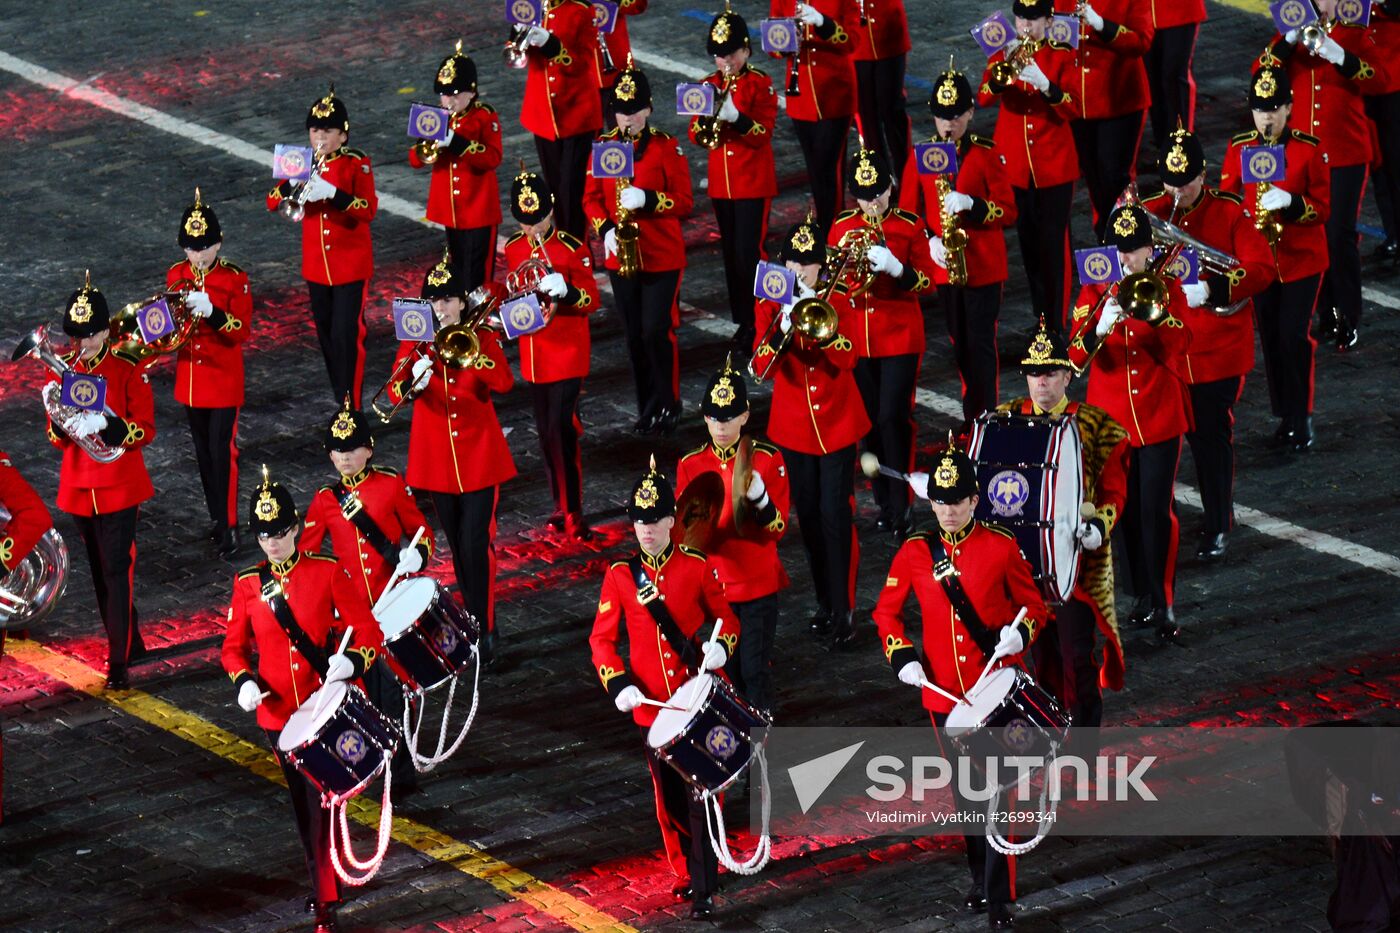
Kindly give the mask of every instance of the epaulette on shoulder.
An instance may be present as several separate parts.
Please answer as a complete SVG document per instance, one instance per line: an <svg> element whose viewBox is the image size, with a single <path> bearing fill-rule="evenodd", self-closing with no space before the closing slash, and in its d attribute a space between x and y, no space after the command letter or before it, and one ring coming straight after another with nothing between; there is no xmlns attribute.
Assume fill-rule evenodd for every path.
<svg viewBox="0 0 1400 933"><path fill-rule="evenodd" d="M475 108L484 110L490 113L497 113L496 109L490 104L478 98L473 103Z"/></svg>
<svg viewBox="0 0 1400 933"><path fill-rule="evenodd" d="M303 558L317 561L328 562L334 564L339 563L335 557L323 554L304 552L302 554Z"/></svg>
<svg viewBox="0 0 1400 933"><path fill-rule="evenodd" d="M702 560L706 560L706 554L699 549L683 544L679 544L678 550L687 555Z"/></svg>
<svg viewBox="0 0 1400 933"><path fill-rule="evenodd" d="M675 137L671 134L665 131L649 126L648 128L652 136L663 139L674 139Z"/></svg>
<svg viewBox="0 0 1400 933"><path fill-rule="evenodd" d="M756 452L760 451L771 455L779 453L778 447L764 440L756 439L753 442L752 449Z"/></svg>
<svg viewBox="0 0 1400 933"><path fill-rule="evenodd" d="M168 269L173 270L181 266L186 264L187 260L179 260L179 261L172 263Z"/></svg>
<svg viewBox="0 0 1400 933"><path fill-rule="evenodd" d="M1239 205L1243 205L1243 197L1239 194L1218 189L1208 189L1210 194L1215 198Z"/></svg>
<svg viewBox="0 0 1400 933"><path fill-rule="evenodd" d="M921 530L913 532L906 536L905 543L916 540L924 541L929 539L930 535L928 531Z"/></svg>
<svg viewBox="0 0 1400 933"><path fill-rule="evenodd" d="M994 139L973 134L969 134L968 138L971 145L986 149L992 149L996 146Z"/></svg>
<svg viewBox="0 0 1400 933"><path fill-rule="evenodd" d="M1010 530L999 524L992 522L978 520L978 524L988 530L996 533L1013 540L1016 538Z"/></svg>
<svg viewBox="0 0 1400 933"><path fill-rule="evenodd" d="M613 127L613 128L601 134L600 139L617 139L621 131L619 127Z"/></svg>
<svg viewBox="0 0 1400 933"><path fill-rule="evenodd" d="M1231 143L1236 144L1243 144L1257 139L1259 135L1257 129L1236 134L1231 137Z"/></svg>
<svg viewBox="0 0 1400 933"><path fill-rule="evenodd" d="M1064 51L1074 51L1073 47L1066 43L1056 40L1051 39L1046 41L1046 45L1049 49Z"/></svg>
<svg viewBox="0 0 1400 933"><path fill-rule="evenodd" d="M237 579L243 579L252 576L257 576L260 572L261 564L243 569L237 573Z"/></svg>
<svg viewBox="0 0 1400 933"><path fill-rule="evenodd" d="M400 475L398 471L391 467L376 465L371 465L371 470L374 472L387 475L394 477L398 477Z"/></svg>
<svg viewBox="0 0 1400 933"><path fill-rule="evenodd" d="M327 492L334 495L335 487L338 484L331 483L320 486L316 493Z"/></svg>
<svg viewBox="0 0 1400 933"><path fill-rule="evenodd" d="M220 266L229 270L237 274L243 274L245 270L231 261L226 259L221 258L217 261Z"/></svg>
<svg viewBox="0 0 1400 933"><path fill-rule="evenodd" d="M1165 190L1156 190L1140 197L1140 201L1144 205L1149 202L1164 198L1167 196Z"/></svg>
<svg viewBox="0 0 1400 933"><path fill-rule="evenodd" d="M138 366L142 364L143 360L141 356L125 349L126 348L112 347L110 353L117 358Z"/></svg>
<svg viewBox="0 0 1400 933"><path fill-rule="evenodd" d="M368 155L362 150L346 146L341 148L340 152L345 155L355 158L364 159L369 159Z"/></svg>
<svg viewBox="0 0 1400 933"><path fill-rule="evenodd" d="M841 212L835 217L834 221L840 221L857 215L861 212L857 208L853 208Z"/></svg>
<svg viewBox="0 0 1400 933"><path fill-rule="evenodd" d="M624 568L628 566L628 561L622 560L618 560L611 563L609 568L610 570L615 569L620 567L624 567Z"/></svg>
<svg viewBox="0 0 1400 933"><path fill-rule="evenodd" d="M691 457L704 453L709 445L707 444L703 444L688 451L681 456L681 462Z"/></svg>
<svg viewBox="0 0 1400 933"><path fill-rule="evenodd" d="M920 219L917 214L900 208L894 208L891 212L892 215L896 216L905 221L911 223L919 223Z"/></svg>
<svg viewBox="0 0 1400 933"><path fill-rule="evenodd" d="M1308 134L1300 130L1294 129L1291 132L1291 138L1301 141L1314 146L1320 145L1320 141L1319 137Z"/></svg>
<svg viewBox="0 0 1400 933"><path fill-rule="evenodd" d="M522 231L518 231L507 239L506 244L508 246L513 243L524 238L526 234Z"/></svg>
<svg viewBox="0 0 1400 933"><path fill-rule="evenodd" d="M580 239L567 231L557 230L556 235L557 239L571 249L577 249L582 247L583 243Z"/></svg>

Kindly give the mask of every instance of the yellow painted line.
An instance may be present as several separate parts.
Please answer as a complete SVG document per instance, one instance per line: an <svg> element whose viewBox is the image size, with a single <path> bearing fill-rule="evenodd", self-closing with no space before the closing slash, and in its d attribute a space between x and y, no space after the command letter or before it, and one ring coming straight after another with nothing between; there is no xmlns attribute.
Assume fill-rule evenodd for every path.
<svg viewBox="0 0 1400 933"><path fill-rule="evenodd" d="M1268 0L1212 0L1222 5L1242 10L1246 12L1264 15L1269 15L1269 4Z"/></svg>
<svg viewBox="0 0 1400 933"><path fill-rule="evenodd" d="M12 659L247 770L270 781L285 786L281 770L268 749L241 738L196 715L140 690L103 691L104 676L89 666L31 640L10 639L5 651ZM487 883L500 892L558 920L576 930L603 933L637 933L635 928L499 859L414 820L396 815L393 820L392 838L441 863ZM350 814L358 823L377 828L380 806L361 797L351 801Z"/></svg>

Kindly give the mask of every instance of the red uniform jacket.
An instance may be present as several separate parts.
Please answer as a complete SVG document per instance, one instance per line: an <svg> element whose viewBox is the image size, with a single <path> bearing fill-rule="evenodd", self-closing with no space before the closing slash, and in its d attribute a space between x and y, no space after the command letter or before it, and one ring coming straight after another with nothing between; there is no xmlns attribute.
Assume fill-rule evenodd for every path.
<svg viewBox="0 0 1400 933"><path fill-rule="evenodd" d="M933 291L936 265L930 256L926 229L918 215L899 209L891 209L879 219L881 241L905 267L899 279L883 273L876 275L873 285L862 294L849 299L857 318L851 336L859 357L881 357L908 354L922 354L926 348L923 316L918 297ZM845 234L868 226L866 215L854 208L837 216L829 234L828 244L836 246Z"/></svg>
<svg viewBox="0 0 1400 933"><path fill-rule="evenodd" d="M1276 280L1273 259L1267 243L1245 213L1238 195L1206 188L1194 205L1182 208L1173 223L1197 239L1240 260L1241 265L1227 274L1201 275L1201 282L1210 286L1210 305L1230 305L1260 293ZM1182 373L1188 385L1248 374L1254 367L1254 323L1252 306L1248 305L1227 318L1216 314L1209 307L1191 308L1182 305L1181 314L1192 337ZM1164 192L1143 200L1143 207L1159 217L1170 218L1173 207L1172 199Z"/></svg>
<svg viewBox="0 0 1400 933"><path fill-rule="evenodd" d="M53 527L51 515L41 498L13 465L8 455L0 450L0 503L10 516L0 533L0 568L7 574L18 565L45 533Z"/></svg>
<svg viewBox="0 0 1400 933"><path fill-rule="evenodd" d="M555 310L550 322L543 330L522 337L519 342L521 378L530 383L545 383L584 377L589 373L591 348L588 315L600 306L600 298L591 262L591 250L569 233L555 229L544 239L544 258L553 270L563 275L572 290L555 303ZM505 244L504 255L507 269L515 270L529 257L541 258L529 238L518 232Z"/></svg>
<svg viewBox="0 0 1400 933"><path fill-rule="evenodd" d="M1338 23L1329 33L1347 54L1341 66L1335 65L1294 45L1290 45L1277 34L1271 44L1272 53L1286 63L1292 85L1293 107L1290 123L1299 130L1318 138L1329 166L1335 168L1370 163L1375 157L1372 134L1364 110L1362 95L1371 86L1382 87L1387 79L1378 66L1383 57L1368 27Z"/></svg>
<svg viewBox="0 0 1400 933"><path fill-rule="evenodd" d="M177 263L167 271L167 288L182 280L195 281L197 289L207 292L215 311L207 318L198 320L187 343L177 351L174 395L177 401L186 406L204 408L238 407L244 403L244 365L242 345L251 331L252 300L246 272L226 259L219 259L200 281L187 260Z"/></svg>
<svg viewBox="0 0 1400 933"><path fill-rule="evenodd" d="M904 0L856 0L858 15L852 31L855 44L854 61L866 61L890 58L908 53L911 46Z"/></svg>
<svg viewBox="0 0 1400 933"><path fill-rule="evenodd" d="M969 288L1005 281L1009 277L1004 230L1016 222L1017 210L1004 156L998 150L993 140L968 133L959 143L958 172L951 182L951 189L974 198L973 208L959 215L959 225L969 234L965 255ZM911 157L906 162L903 182L900 187L900 206L923 217L929 230L936 236L942 236L941 204L936 192L937 175L919 173L916 159ZM932 267L934 285L948 284L947 270L934 263Z"/></svg>
<svg viewBox="0 0 1400 933"><path fill-rule="evenodd" d="M1176 279L1169 279L1170 302L1168 316L1156 326L1128 317L1115 325L1091 365L1087 395L1088 403L1103 409L1129 432L1132 446L1141 447L1178 437L1192 428L1190 400L1182 375L1185 354L1192 338L1180 316L1186 300ZM1087 356L1086 342L1098 339L1092 335L1099 315L1089 316L1107 285L1085 285L1080 292L1071 318L1076 335L1069 348L1070 359L1079 366Z"/></svg>
<svg viewBox="0 0 1400 933"><path fill-rule="evenodd" d="M500 119L495 109L477 98L463 111L451 117L452 140L431 166L427 219L451 229L489 227L500 223L502 218L497 170L502 158ZM410 146L408 157L412 168L426 167L414 146Z"/></svg>
<svg viewBox="0 0 1400 933"><path fill-rule="evenodd" d="M612 563L605 575L590 640L592 664L604 688L614 699L625 687L636 685L647 698L665 701L691 676L640 598L627 561ZM700 644L710 638L716 620L722 620L718 639L732 657L739 639L739 623L726 600L715 570L702 552L682 546L669 545L656 557L642 553L642 566L682 634ZM633 712L635 723L646 728L656 719L657 707L640 704ZM625 662L618 650L624 627L629 652Z"/></svg>
<svg viewBox="0 0 1400 933"><path fill-rule="evenodd" d="M1144 58L1152 43L1154 32L1152 4L1136 0L1094 0L1094 8L1104 20L1104 30L1094 31L1081 19L1081 39L1075 58L1079 73L1072 90L1082 108L1082 116L1087 119L1099 119L1123 115L1147 109L1151 99ZM1075 11L1078 0L1057 0L1057 12L1068 14Z"/></svg>
<svg viewBox="0 0 1400 933"><path fill-rule="evenodd" d="M1203 22L1208 18L1204 0L1150 0L1150 4L1154 31L1176 26Z"/></svg>
<svg viewBox="0 0 1400 933"><path fill-rule="evenodd" d="M928 544L938 553L942 550L937 540L930 542L929 531L912 534L897 552L872 616L886 656L896 673L909 661L921 661L927 679L957 696L965 695L980 675L986 660L969 631L972 623L959 618L933 574L934 559ZM952 561L968 599L985 627L996 634L1024 607L1028 610L1023 621L1032 641L1048 617L1048 610L1033 580L1030 567L1011 534L998 526L973 521L955 534L939 533L948 544ZM912 589L917 599L923 621L921 637L923 657L906 636L904 608ZM921 690L924 708L944 714L953 708L952 702L930 689ZM1005 660L1015 664L1020 655Z"/></svg>
<svg viewBox="0 0 1400 933"><path fill-rule="evenodd" d="M237 691L248 679L255 679L261 689L271 693L257 709L257 724L266 729L279 731L302 703L323 683L320 674L301 656L262 597L259 571L267 561L241 572L235 580L221 660ZM313 645L324 648L328 656L336 650L347 625L354 628L346 654L354 665L357 678L371 665L383 647L381 631L370 611L370 604L334 558L298 552L284 563L271 565L273 580L280 584L293 617ZM253 653L257 652L255 675Z"/></svg>
<svg viewBox="0 0 1400 933"><path fill-rule="evenodd" d="M98 355L91 361L80 360L75 352L62 357L77 373L92 373L103 376L107 380L106 405L116 416L108 415L108 425L100 434L108 445L125 447L126 453L112 463L99 463L49 421L48 434L51 443L63 452L57 500L59 509L74 515L87 516L116 512L138 504L151 497L154 491L140 450L155 438L153 395L143 366L137 359L104 344ZM48 381L58 383L59 377L54 373Z"/></svg>
<svg viewBox="0 0 1400 933"><path fill-rule="evenodd" d="M301 224L303 249L302 274L307 281L327 285L337 285L369 279L373 271L373 262L370 225L376 214L378 205L370 159L364 152L343 146L328 157L322 177L338 189L336 195L330 199L306 204L304 218ZM267 209L275 212L292 187L291 182L283 181L268 194Z"/></svg>
<svg viewBox="0 0 1400 933"><path fill-rule="evenodd" d="M773 387L768 435L773 444L802 453L822 456L845 448L864 437L872 426L857 388L853 372L857 358L853 342L844 335L853 325L854 312L840 293L832 295L832 302L839 315L838 335L818 346L796 333L771 370ZM760 299L755 306L757 334L765 335L782 306ZM769 367L774 348L759 337L755 343L754 368Z"/></svg>
<svg viewBox="0 0 1400 933"><path fill-rule="evenodd" d="M1006 57L1003 50L990 57L978 94L978 106L986 107L998 102L1000 106L993 136L1006 162L1010 183L1017 188L1049 187L1074 181L1079 175L1079 166L1070 121L1080 116L1080 101L1074 96L1079 84L1073 49L1050 41L1033 57L1050 81L1049 90L1043 94L1024 82L1014 81L1009 87L996 84L991 78L991 66Z"/></svg>
<svg viewBox="0 0 1400 933"><path fill-rule="evenodd" d="M617 0L618 9L614 30L610 33L599 33L600 42L594 55L594 70L600 89L610 89L620 69L624 68L628 56L631 50L627 18L644 12L650 0ZM604 72L602 51L605 42L615 70L610 72Z"/></svg>
<svg viewBox="0 0 1400 933"><path fill-rule="evenodd" d="M1375 47L1371 63L1379 73L1376 77L1366 82L1362 88L1362 93L1367 96L1394 93L1400 90L1400 18L1385 13L1380 7L1372 7L1370 31Z"/></svg>
<svg viewBox="0 0 1400 933"><path fill-rule="evenodd" d="M1283 234L1273 249L1277 278L1283 282L1291 282L1324 272L1330 264L1325 224L1330 214L1330 170L1317 138L1290 129L1285 137L1286 176L1277 186L1293 194L1293 201L1280 215L1283 221ZM1242 195L1246 212L1254 217L1257 201L1257 184L1242 182L1241 149L1269 143L1255 130L1233 136L1221 166L1221 190Z"/></svg>
<svg viewBox="0 0 1400 933"><path fill-rule="evenodd" d="M734 123L721 123L720 144L708 152L708 190L711 199L772 198L778 191L772 141L777 112L777 101L771 78L747 64L734 83L732 99L741 117ZM720 90L725 82L720 73L715 72L705 78L704 82ZM694 142L696 126L700 118L691 118L690 137ZM721 91L716 90L716 107L720 106Z"/></svg>
<svg viewBox="0 0 1400 933"><path fill-rule="evenodd" d="M679 497L691 483L706 473L716 474L723 483L722 505L715 532L707 546L706 554L717 572L726 598L731 603L749 601L775 593L789 584L777 550L777 542L784 535L790 504L789 485L782 453L777 448L761 440L754 440L752 448L751 470L762 476L769 502L761 512L752 508L741 532L735 526L732 502L734 475L733 467L739 444L722 450L709 443L682 456L676 471L676 490Z"/></svg>
<svg viewBox="0 0 1400 933"><path fill-rule="evenodd" d="M479 490L500 484L517 474L490 395L509 391L514 379L494 331L483 329L476 332L482 350L472 366L461 368L448 366L434 355L432 376L424 390L414 399L407 472L408 483L417 489L454 494ZM389 385L390 400L397 402L411 385L410 367L405 366L403 378ZM394 366L416 350L417 342L402 342Z"/></svg>
<svg viewBox="0 0 1400 933"><path fill-rule="evenodd" d="M551 140L598 131L603 125L601 100L596 72L598 33L593 21L593 7L585 0L550 0L542 25L553 37L542 47L529 47L527 51L528 72L520 119L523 126L536 136Z"/></svg>
<svg viewBox="0 0 1400 933"><path fill-rule="evenodd" d="M376 602L392 575L397 562L397 551L422 527L425 531L418 545L425 567L433 552L434 535L405 481L391 468L370 466L354 477L341 477L338 483L324 486L315 494L305 515L303 533L298 543L301 550L316 554L328 534L335 555L351 578L361 584L371 605ZM396 548L392 560L386 560L362 534L345 511L354 516L355 502ZM338 486L349 490L353 497L343 509L338 497Z"/></svg>
<svg viewBox="0 0 1400 933"><path fill-rule="evenodd" d="M800 94L787 96L786 107L789 116L795 120L813 121L854 116L856 109L856 83L854 66L855 32L859 18L855 0L811 0L809 4L826 18L821 29L813 29L797 22L803 38L796 57ZM797 0L770 0L770 18L795 18ZM783 81L785 87L787 79L785 70ZM785 58L788 68L792 64Z"/></svg>
<svg viewBox="0 0 1400 933"><path fill-rule="evenodd" d="M634 175L629 184L647 192L646 204L632 213L640 228L641 271L656 272L684 269L687 263L681 221L691 214L693 198L689 166L678 142L670 134L648 127L634 144ZM590 167L584 194L583 206L596 234L601 238L617 223L617 179L594 177ZM602 139L622 139L621 131L615 128L602 135ZM615 270L619 263L615 254L606 258L606 269Z"/></svg>

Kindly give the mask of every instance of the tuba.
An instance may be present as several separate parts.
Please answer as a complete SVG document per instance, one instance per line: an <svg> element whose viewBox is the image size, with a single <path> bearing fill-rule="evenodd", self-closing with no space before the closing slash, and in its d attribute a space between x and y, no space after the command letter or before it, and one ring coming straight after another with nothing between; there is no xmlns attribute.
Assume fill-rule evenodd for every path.
<svg viewBox="0 0 1400 933"><path fill-rule="evenodd" d="M389 391L391 386L411 373L412 366L430 352L449 367L460 369L473 365L480 354L480 343L474 332L480 327L494 327L492 316L499 303L496 294L487 286L480 286L468 294L462 319L459 323L438 329L431 342L421 340L415 350L401 359L391 372L389 377L372 398L370 407L383 423L389 423L405 402L415 395L409 388L402 392L398 400L387 408L382 407L381 400Z"/></svg>
<svg viewBox="0 0 1400 933"><path fill-rule="evenodd" d="M966 285L968 278L966 259L966 250L969 240L968 232L960 226L957 215L946 210L943 205L952 190L952 176L946 172L935 176L934 180L936 195L939 201L941 240L947 252L947 272L950 284L954 286Z"/></svg>
<svg viewBox="0 0 1400 933"><path fill-rule="evenodd" d="M49 615L65 591L68 573L69 557L65 543L56 529L50 528L39 539L33 548L0 582L0 630L29 628ZM0 523L7 524L11 517L9 511L0 504Z"/></svg>
<svg viewBox="0 0 1400 933"><path fill-rule="evenodd" d="M52 381L45 384L41 392L42 401L50 420L93 459L101 463L110 463L120 458L125 452L125 448L110 446L96 434L80 436L76 433L76 420L85 410L63 404L60 400L62 383ZM53 351L47 325L40 325L34 331L22 338L12 353L12 362L31 355L60 377L73 368ZM110 417L117 417L108 407L104 412Z"/></svg>
<svg viewBox="0 0 1400 933"><path fill-rule="evenodd" d="M1096 324L1100 312L1111 298L1118 297L1126 316L1145 322L1154 327L1161 325L1167 319L1170 296L1164 272L1176 262L1184 246L1181 242L1170 246L1141 272L1130 274L1106 290L1081 325L1071 336L1071 345L1077 340L1082 341L1087 336L1094 337ZM1111 330L1103 338L1095 338L1083 362L1077 365L1071 363L1071 368L1077 376L1087 372L1093 359L1106 342Z"/></svg>
<svg viewBox="0 0 1400 933"><path fill-rule="evenodd" d="M176 351L185 344L191 335L198 320L186 304L188 295L201 287L201 283L181 278L171 287L156 293L141 301L126 304L111 318L109 337L112 347L137 357L143 364L160 355ZM163 298L166 300L176 327L174 331L148 344L142 339L138 322L141 310Z"/></svg>

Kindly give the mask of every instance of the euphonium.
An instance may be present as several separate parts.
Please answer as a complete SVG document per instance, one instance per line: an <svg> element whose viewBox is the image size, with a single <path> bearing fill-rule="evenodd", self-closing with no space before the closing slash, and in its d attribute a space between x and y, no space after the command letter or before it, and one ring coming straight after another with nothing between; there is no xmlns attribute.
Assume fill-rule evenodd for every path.
<svg viewBox="0 0 1400 933"><path fill-rule="evenodd" d="M528 61L526 52L527 46L527 36L530 27L524 24L517 23L512 26L510 36L503 47L503 62L511 69L522 69L526 67Z"/></svg>
<svg viewBox="0 0 1400 933"><path fill-rule="evenodd" d="M878 274L872 267L868 254L871 247L884 244L880 219L869 214L862 214L864 226L849 230L840 237L837 246L843 256L840 268L846 275L849 296L853 298L862 295L872 287Z"/></svg>
<svg viewBox="0 0 1400 933"><path fill-rule="evenodd" d="M76 430L77 419L86 412L82 409L63 404L60 400L62 375L73 368L52 350L47 325L41 325L21 339L12 354L12 362L31 355L60 376L60 381L46 383L41 392L42 402L51 421L92 458L101 463L111 463L125 454L125 448L109 446L98 434L80 435ZM107 417L116 417L110 409L105 409Z"/></svg>
<svg viewBox="0 0 1400 933"><path fill-rule="evenodd" d="M1097 337L1096 324L1099 314L1110 299L1117 298L1126 316L1157 327L1167 319L1170 295L1164 272L1179 258L1184 244L1177 243L1165 250L1141 272L1130 274L1106 289L1078 329L1071 336L1071 345L1085 336L1083 331L1087 330L1095 342L1088 349L1085 359L1078 365L1071 363L1071 367L1077 376L1087 372L1093 359L1106 342L1113 329L1101 337Z"/></svg>
<svg viewBox="0 0 1400 933"><path fill-rule="evenodd" d="M321 174L324 170L327 161L319 146L314 152L312 173L305 182L297 183L279 206L279 214L295 222L299 222L304 219L305 211L305 198L307 194L311 178Z"/></svg>
<svg viewBox="0 0 1400 933"><path fill-rule="evenodd" d="M1178 244L1197 253L1202 272L1206 274L1225 274L1241 265L1238 259L1222 250L1209 246L1176 225L1175 221L1181 205L1179 200L1175 200L1170 217L1164 220L1149 211L1148 216L1154 244L1161 249L1168 249ZM1242 299L1231 304L1217 307L1210 307L1210 311L1218 316L1231 316L1248 304L1249 299Z"/></svg>
<svg viewBox="0 0 1400 933"><path fill-rule="evenodd" d="M948 173L940 173L934 179L936 195L939 201L941 240L946 251L946 267L950 285L958 286L966 285L968 278L965 252L970 236L959 224L958 215L947 210L944 204L952 189L952 176Z"/></svg>
<svg viewBox="0 0 1400 933"><path fill-rule="evenodd" d="M41 621L51 612L66 588L69 560L65 543L57 530L51 528L43 534L30 552L0 582L0 630L28 628ZM9 511L0 504L0 525L7 525L11 517Z"/></svg>
<svg viewBox="0 0 1400 933"><path fill-rule="evenodd" d="M631 185L627 179L619 178L616 184L617 204L616 208L617 220L614 230L618 260L618 274L626 279L634 277L641 271L640 240L640 228L638 222L632 218L632 212L621 206L621 193Z"/></svg>
<svg viewBox="0 0 1400 933"><path fill-rule="evenodd" d="M1008 87L1016 80L1023 69L1033 62L1034 55L1046 44L1043 39L1022 38L1013 51L991 66L990 76L995 83Z"/></svg>
<svg viewBox="0 0 1400 933"><path fill-rule="evenodd" d="M135 356L143 363L159 355L176 351L187 342L198 320L187 304L188 295L203 284L182 278L172 286L141 301L126 304L113 316L109 326L109 339L113 347ZM139 311L164 297L176 327L172 332L149 344L142 341L138 323Z"/></svg>
<svg viewBox="0 0 1400 933"><path fill-rule="evenodd" d="M716 99L713 116L699 116L693 134L696 143L710 150L717 149L721 142L722 126L719 116L720 111L730 98L737 80L737 74L726 73L720 94Z"/></svg>

